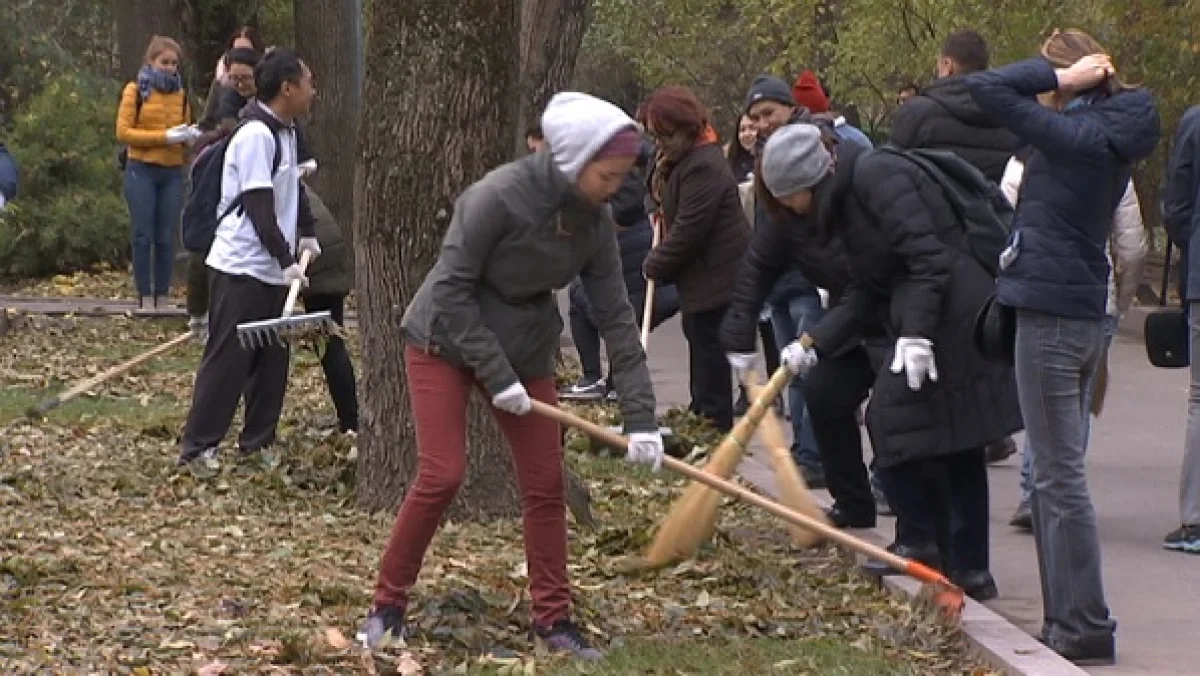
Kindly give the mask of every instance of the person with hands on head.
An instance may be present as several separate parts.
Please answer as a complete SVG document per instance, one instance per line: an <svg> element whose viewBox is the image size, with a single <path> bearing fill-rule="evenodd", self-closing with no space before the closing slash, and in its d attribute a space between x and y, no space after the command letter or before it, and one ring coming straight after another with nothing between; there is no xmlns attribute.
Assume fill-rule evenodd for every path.
<svg viewBox="0 0 1200 676"><path fill-rule="evenodd" d="M945 570L952 580L978 601L995 597L998 591L989 570L987 478L983 447L992 440L1019 430L1021 421L1012 369L986 361L973 347L974 317L995 288L991 276L969 251L964 228L940 186L915 163L891 153L839 144L835 162L816 127L797 123L775 133L764 148L763 180L772 197L795 213L807 216L818 237L839 238L848 255L851 279L840 300L807 335L785 348L782 359L797 374L814 373L824 359L858 343L865 327L883 326L894 341L889 361L867 385L873 390L865 419L877 463L898 521L895 552Z"/></svg>
<svg viewBox="0 0 1200 676"><path fill-rule="evenodd" d="M571 594L567 569L567 537L563 477L563 449L558 422L530 413L533 400L556 404L555 360L562 323L553 292L580 276L608 351L629 442L627 459L658 469L663 455L650 376L624 279L609 199L619 189L643 145L634 121L613 104L582 93L564 92L553 96L541 120L548 151L533 153L493 170L458 196L438 260L417 291L402 320L408 388L416 429L418 466L415 480L405 495L382 558L372 608L358 636L369 649L381 646L388 636L402 637L407 604L428 546L462 482L466 467L466 411L471 390L485 391L499 425L509 442L520 489L535 634L551 649L589 660L603 657L569 618Z"/></svg>
<svg viewBox="0 0 1200 676"><path fill-rule="evenodd" d="M1085 32L1057 30L1043 45L1039 56L968 77L967 84L973 99L997 122L1005 126L1033 150L1026 162L1008 248L1001 257L994 301L1015 316L1013 357L1032 468L1031 514L1043 594L1043 642L1064 657L1084 666L1115 663L1115 627L1103 591L1098 527L1087 484L1085 458L1091 389L1105 354L1105 323L1110 267L1106 253L1116 211L1129 183L1134 163L1151 155L1160 137L1160 114L1148 90L1123 84L1103 46Z"/></svg>

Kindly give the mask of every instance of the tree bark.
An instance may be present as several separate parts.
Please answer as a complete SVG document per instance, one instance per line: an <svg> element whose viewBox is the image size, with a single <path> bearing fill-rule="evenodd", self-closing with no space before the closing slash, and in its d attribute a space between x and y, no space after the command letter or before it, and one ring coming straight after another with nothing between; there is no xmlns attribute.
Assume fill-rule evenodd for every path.
<svg viewBox="0 0 1200 676"><path fill-rule="evenodd" d="M400 317L435 260L457 195L469 184L509 158L516 117L518 22L516 0L371 0L369 7L364 99L372 102L373 115L363 117L359 134L360 160L355 188L354 242L363 364L357 504L368 510L390 509L397 505L414 473L416 445L405 380ZM507 446L478 395L473 395L468 417L468 477L452 511L472 519L516 514L518 502Z"/></svg>
<svg viewBox="0 0 1200 676"><path fill-rule="evenodd" d="M516 129L516 156L525 153L525 130L538 119L553 94L566 88L571 82L577 57L586 29L590 0L521 0L521 13L520 61L521 65L520 104Z"/></svg>
<svg viewBox="0 0 1200 676"><path fill-rule="evenodd" d="M360 107L359 92L362 43L360 29L361 2L354 0L293 0L297 50L316 76L320 92L305 126L306 135L318 163L318 171L308 180L327 205L343 230L349 234L353 213L354 174L356 155L354 145L345 141L356 138Z"/></svg>
<svg viewBox="0 0 1200 676"><path fill-rule="evenodd" d="M134 79L143 63L145 54L150 38L154 35L164 35L184 42L182 26L181 7L177 0L156 0L152 2L142 2L138 0L114 0L114 12L117 28L117 41L121 78L126 81Z"/></svg>

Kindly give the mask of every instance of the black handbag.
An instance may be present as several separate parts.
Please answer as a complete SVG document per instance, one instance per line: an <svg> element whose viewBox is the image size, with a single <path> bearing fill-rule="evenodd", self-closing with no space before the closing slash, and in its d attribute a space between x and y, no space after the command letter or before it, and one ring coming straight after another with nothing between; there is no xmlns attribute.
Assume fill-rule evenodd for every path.
<svg viewBox="0 0 1200 676"><path fill-rule="evenodd" d="M1169 308L1147 315L1144 326L1144 339L1148 360L1154 366L1160 368L1182 368L1190 366L1190 332L1187 312L1181 308Z"/></svg>
<svg viewBox="0 0 1200 676"><path fill-rule="evenodd" d="M1015 366L1016 310L1001 303L992 295L985 303L976 316L974 330L974 340L977 351L988 361L1011 366Z"/></svg>

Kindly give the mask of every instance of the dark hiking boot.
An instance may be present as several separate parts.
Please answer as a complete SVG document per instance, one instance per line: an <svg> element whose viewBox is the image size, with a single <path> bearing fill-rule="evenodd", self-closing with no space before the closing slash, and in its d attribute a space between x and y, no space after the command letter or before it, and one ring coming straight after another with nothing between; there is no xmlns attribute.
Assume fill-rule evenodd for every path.
<svg viewBox="0 0 1200 676"><path fill-rule="evenodd" d="M1163 543L1163 547L1168 550L1184 552L1194 554L1200 554L1200 525L1184 525L1167 535Z"/></svg>
<svg viewBox="0 0 1200 676"><path fill-rule="evenodd" d="M989 445L985 447L986 462L989 464L995 464L1006 460L1017 452L1017 447L1011 436L1001 441Z"/></svg>
<svg viewBox="0 0 1200 676"><path fill-rule="evenodd" d="M999 596L997 584L988 570L953 571L948 577L954 584L962 589L971 598L978 602L982 602L994 599Z"/></svg>
<svg viewBox="0 0 1200 676"><path fill-rule="evenodd" d="M939 553L935 545L916 547L909 545L893 543L885 549L897 555L906 559L914 560L934 569L940 569L941 563ZM896 575L902 573L886 563L873 559L869 559L859 567L863 573L870 576L877 577Z"/></svg>
<svg viewBox="0 0 1200 676"><path fill-rule="evenodd" d="M1115 664L1115 639L1114 635L1090 636L1070 641L1053 639L1045 634L1038 638L1042 643L1065 659L1080 667L1087 667L1110 666Z"/></svg>
<svg viewBox="0 0 1200 676"><path fill-rule="evenodd" d="M582 378L577 382L568 388L560 394L560 398L567 400L582 401L593 401L603 399L607 393L607 387L604 379L596 379Z"/></svg>
<svg viewBox="0 0 1200 676"><path fill-rule="evenodd" d="M403 640L405 636L404 625L405 608L398 606L385 605L372 608L360 631L356 634L356 638L366 649L373 650L384 647L390 642Z"/></svg>
<svg viewBox="0 0 1200 676"><path fill-rule="evenodd" d="M1029 501L1022 501L1018 506L1010 520L1009 525L1028 532L1032 532L1032 520L1031 507Z"/></svg>
<svg viewBox="0 0 1200 676"><path fill-rule="evenodd" d="M834 527L841 529L854 528L858 529L873 528L876 526L876 516L874 513L858 515L844 512L841 508L836 506L829 508L826 512L826 516Z"/></svg>
<svg viewBox="0 0 1200 676"><path fill-rule="evenodd" d="M564 652L569 653L579 659L587 661L597 661L603 659L604 653L593 647L581 633L576 625L568 620L559 620L548 628L536 627L536 636L553 652Z"/></svg>

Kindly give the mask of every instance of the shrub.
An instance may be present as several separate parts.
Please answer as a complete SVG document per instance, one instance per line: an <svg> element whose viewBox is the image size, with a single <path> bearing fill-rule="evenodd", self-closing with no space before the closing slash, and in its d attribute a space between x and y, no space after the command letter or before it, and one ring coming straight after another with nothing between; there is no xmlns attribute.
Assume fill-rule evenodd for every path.
<svg viewBox="0 0 1200 676"><path fill-rule="evenodd" d="M115 164L117 145L113 132L118 89L114 82L87 75L73 74L52 78L44 88L19 111L5 142L21 168L20 197L0 213L0 275L30 277L84 269L102 263L120 265L128 260L130 232L128 212L122 196L121 175Z"/></svg>

